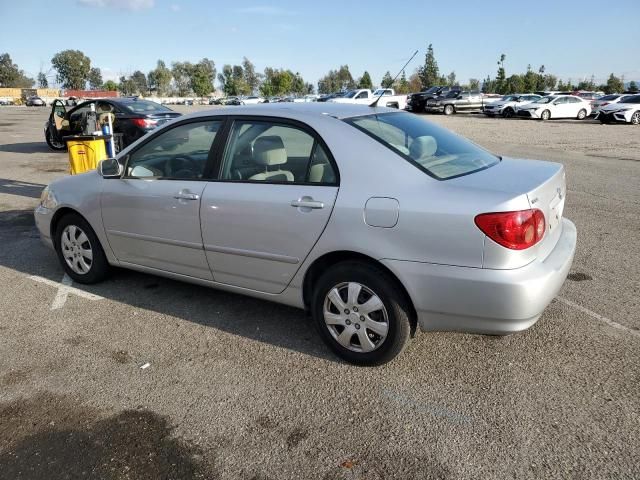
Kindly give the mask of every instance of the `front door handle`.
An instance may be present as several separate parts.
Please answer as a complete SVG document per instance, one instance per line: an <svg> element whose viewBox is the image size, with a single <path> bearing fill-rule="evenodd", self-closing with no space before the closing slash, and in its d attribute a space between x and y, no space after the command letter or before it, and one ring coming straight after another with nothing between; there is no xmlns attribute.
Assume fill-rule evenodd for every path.
<svg viewBox="0 0 640 480"><path fill-rule="evenodd" d="M197 194L192 193L183 190L183 191L178 192L174 197L175 199L184 200L199 200L200 196Z"/></svg>
<svg viewBox="0 0 640 480"><path fill-rule="evenodd" d="M312 197L304 196L297 200L291 201L290 205L293 207L300 208L304 210L309 209L320 209L324 208L324 203L319 201L315 201Z"/></svg>

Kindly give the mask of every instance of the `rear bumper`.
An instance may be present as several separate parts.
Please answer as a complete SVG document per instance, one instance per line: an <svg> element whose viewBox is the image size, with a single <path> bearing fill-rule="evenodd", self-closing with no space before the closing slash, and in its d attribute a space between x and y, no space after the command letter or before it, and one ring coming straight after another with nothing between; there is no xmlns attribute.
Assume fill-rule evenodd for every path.
<svg viewBox="0 0 640 480"><path fill-rule="evenodd" d="M385 265L395 273L407 289L416 310L420 327L428 331L456 331L487 334L507 334L525 330L534 324L561 288L571 267L576 246L577 233L574 224L566 219L562 219L562 233L555 247L544 260L537 260L524 267L511 270L498 270L440 265L394 260L384 260Z"/></svg>

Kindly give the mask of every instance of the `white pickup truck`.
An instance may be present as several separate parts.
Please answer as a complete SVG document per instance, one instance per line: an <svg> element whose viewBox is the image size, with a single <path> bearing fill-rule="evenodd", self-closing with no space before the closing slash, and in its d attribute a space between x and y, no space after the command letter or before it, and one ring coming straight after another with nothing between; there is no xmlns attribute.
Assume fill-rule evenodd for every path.
<svg viewBox="0 0 640 480"><path fill-rule="evenodd" d="M357 89L346 92L343 96L330 99L329 102L338 103L360 104L369 105L372 103L380 96L377 106L404 109L406 105L407 99L407 95L396 95L394 89L388 88L386 89L378 89L373 92L368 89Z"/></svg>

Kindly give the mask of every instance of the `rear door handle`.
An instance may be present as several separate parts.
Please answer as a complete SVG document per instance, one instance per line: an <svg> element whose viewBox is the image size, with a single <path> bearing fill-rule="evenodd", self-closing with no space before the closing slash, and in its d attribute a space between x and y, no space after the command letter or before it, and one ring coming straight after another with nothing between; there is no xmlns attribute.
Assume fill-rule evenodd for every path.
<svg viewBox="0 0 640 480"><path fill-rule="evenodd" d="M305 196L299 199L291 201L290 206L305 209L320 209L324 208L324 203L319 201L315 201L312 197Z"/></svg>
<svg viewBox="0 0 640 480"><path fill-rule="evenodd" d="M183 200L199 200L200 198L199 194L190 193L186 191L181 191L177 193L179 194L174 195L175 200L176 199Z"/></svg>

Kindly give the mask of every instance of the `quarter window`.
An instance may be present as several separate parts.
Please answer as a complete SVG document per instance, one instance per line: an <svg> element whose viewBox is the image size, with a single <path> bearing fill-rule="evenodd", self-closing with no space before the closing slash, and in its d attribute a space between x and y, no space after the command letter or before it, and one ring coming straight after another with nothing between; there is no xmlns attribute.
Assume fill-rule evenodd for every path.
<svg viewBox="0 0 640 480"><path fill-rule="evenodd" d="M221 180L250 181L259 181L273 183L309 183L332 184L336 181L335 172L323 147L307 132L294 126L262 121L235 121L226 149Z"/></svg>
<svg viewBox="0 0 640 480"><path fill-rule="evenodd" d="M191 180L202 179L213 142L222 124L222 120L210 121L197 122L180 125L163 132L131 154L127 164L126 176L136 178L159 178Z"/></svg>

